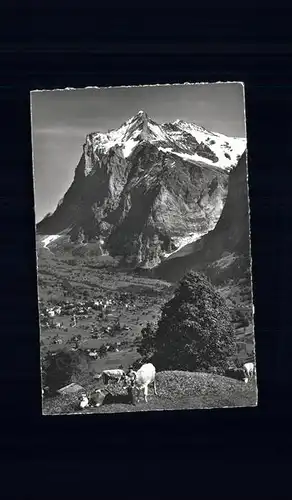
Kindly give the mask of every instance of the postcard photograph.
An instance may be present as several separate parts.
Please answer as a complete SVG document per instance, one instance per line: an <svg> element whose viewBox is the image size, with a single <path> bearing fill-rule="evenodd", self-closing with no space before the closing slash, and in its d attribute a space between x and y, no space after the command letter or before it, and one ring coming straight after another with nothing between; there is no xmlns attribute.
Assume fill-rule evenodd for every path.
<svg viewBox="0 0 292 500"><path fill-rule="evenodd" d="M38 291L40 341L40 391L43 415L64 415L248 407L257 406L257 391L252 280L252 226L250 220L248 180L247 124L245 117L245 91L243 82L219 82L100 88L37 90L31 91L31 119L36 230L36 256Z"/></svg>

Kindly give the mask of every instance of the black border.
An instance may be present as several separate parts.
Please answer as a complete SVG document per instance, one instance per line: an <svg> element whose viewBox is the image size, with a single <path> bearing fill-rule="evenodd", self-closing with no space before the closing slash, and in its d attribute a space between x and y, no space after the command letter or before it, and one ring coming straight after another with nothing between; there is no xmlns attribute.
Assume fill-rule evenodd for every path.
<svg viewBox="0 0 292 500"><path fill-rule="evenodd" d="M291 249L291 165L292 161L291 122L292 78L290 20L289 9L266 10L213 8L184 10L162 9L91 9L62 7L56 15L48 6L30 11L9 6L5 8L0 53L2 162L1 167L1 231L4 241L1 247L2 278L3 290L1 295L3 395L1 450L4 464L22 493L31 494L26 498L47 498L47 482L55 485L54 492L66 499L71 485L70 498L75 498L84 485L84 479L96 478L100 492L105 486L108 496L112 496L113 481L117 484L117 491L126 495L133 488L137 496L159 496L159 489L147 490L147 479L152 470L167 475L170 486L175 475L196 480L198 486L200 466L207 474L206 493L212 485L219 488L227 474L232 497L244 494L251 488L250 481L241 488L239 477L261 477L266 485L270 470L285 472L290 461L291 427L291 269L290 259ZM30 132L29 91L38 88L52 88L203 81L244 81L246 88L246 98L254 292L259 399L259 408L203 411L161 412L125 415L49 417L41 417L39 374L39 347L38 340L32 171ZM210 463L218 473L208 477ZM276 491L278 497L284 483L278 482ZM68 475L75 481L67 483Z"/></svg>

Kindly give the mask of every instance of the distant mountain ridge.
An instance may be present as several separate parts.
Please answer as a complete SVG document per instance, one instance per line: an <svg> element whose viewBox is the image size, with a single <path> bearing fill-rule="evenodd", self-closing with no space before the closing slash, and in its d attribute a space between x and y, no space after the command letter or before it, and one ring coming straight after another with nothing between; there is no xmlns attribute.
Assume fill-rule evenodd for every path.
<svg viewBox="0 0 292 500"><path fill-rule="evenodd" d="M85 246L95 242L101 253L120 256L131 265L147 268L155 267L173 252L188 243L194 241L214 227L219 218L226 199L229 173L236 165L246 146L246 139L232 138L209 131L193 123L178 120L173 123L157 124L144 111L140 111L115 130L105 132L95 132L87 135L80 160L76 168L73 182L52 214L45 217L37 226L37 235L51 236L50 240L43 238L43 246L52 248L57 245L62 245L65 235L72 243Z"/></svg>

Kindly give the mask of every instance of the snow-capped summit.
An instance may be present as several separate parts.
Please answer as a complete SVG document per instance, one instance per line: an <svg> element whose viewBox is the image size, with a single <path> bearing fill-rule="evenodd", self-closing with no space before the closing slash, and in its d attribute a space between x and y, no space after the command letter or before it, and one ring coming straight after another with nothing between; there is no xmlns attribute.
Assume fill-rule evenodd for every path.
<svg viewBox="0 0 292 500"><path fill-rule="evenodd" d="M109 131L106 133L102 132L98 132L90 134L86 137L86 141L85 148L87 145L92 146L96 157L97 157L101 154L107 153L114 147L120 147L124 158L129 157L139 142L147 138L147 132L149 132L148 123L148 117L146 113L141 110L137 114L126 121L117 129ZM87 175L91 173L91 169L87 167L86 172Z"/></svg>
<svg viewBox="0 0 292 500"><path fill-rule="evenodd" d="M119 129L125 126L131 127L133 124L137 124L137 125L147 121L148 120L148 116L146 112L142 110L140 110L140 111L123 123Z"/></svg>
<svg viewBox="0 0 292 500"><path fill-rule="evenodd" d="M140 110L137 114L130 118L117 129L106 132L97 132L87 135L85 147L92 149L97 160L101 154L108 154L112 148L120 148L120 151L124 158L128 158L132 155L139 144L146 141L157 146L163 152L169 155L179 155L182 159L229 171L236 165L246 146L246 140L242 138L231 137L206 130L205 128L194 123L189 123L179 119L172 123L167 123L159 124L149 118L147 114L144 110ZM86 175L91 174L92 170L87 161L85 171Z"/></svg>
<svg viewBox="0 0 292 500"><path fill-rule="evenodd" d="M230 171L237 165L239 159L242 155L246 148L246 138L230 137L223 134L210 131L199 125L181 120L177 120L173 123L179 128L179 130L191 136L200 143L199 149L197 149L193 155L180 155L191 160L202 162ZM206 152L212 152L215 156L202 155L201 147ZM204 156L204 158L200 158L200 156Z"/></svg>

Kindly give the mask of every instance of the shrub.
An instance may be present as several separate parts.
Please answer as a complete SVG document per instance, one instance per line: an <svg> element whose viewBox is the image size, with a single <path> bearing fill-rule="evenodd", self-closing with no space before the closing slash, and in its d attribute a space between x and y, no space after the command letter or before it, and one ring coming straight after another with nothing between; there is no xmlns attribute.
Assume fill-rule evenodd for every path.
<svg viewBox="0 0 292 500"><path fill-rule="evenodd" d="M102 344L98 350L98 353L100 358L104 358L107 354L107 350L105 345L103 343L103 346Z"/></svg>
<svg viewBox="0 0 292 500"><path fill-rule="evenodd" d="M220 370L225 369L228 359L235 351L235 344L234 331L229 310L225 300L215 289L211 283L205 276L191 271L182 279L174 296L163 308L161 318L158 323L158 328L156 332L148 327L147 334L147 343L143 338L138 352L150 357L155 365L161 369L207 370L211 367L216 367Z"/></svg>
<svg viewBox="0 0 292 500"><path fill-rule="evenodd" d="M65 348L56 353L53 354L49 352L43 355L41 360L42 368L42 376L43 386L48 386L50 394L55 394L58 389L70 383L75 380L78 380L82 374L88 370L88 362L85 354L81 351L71 351Z"/></svg>

